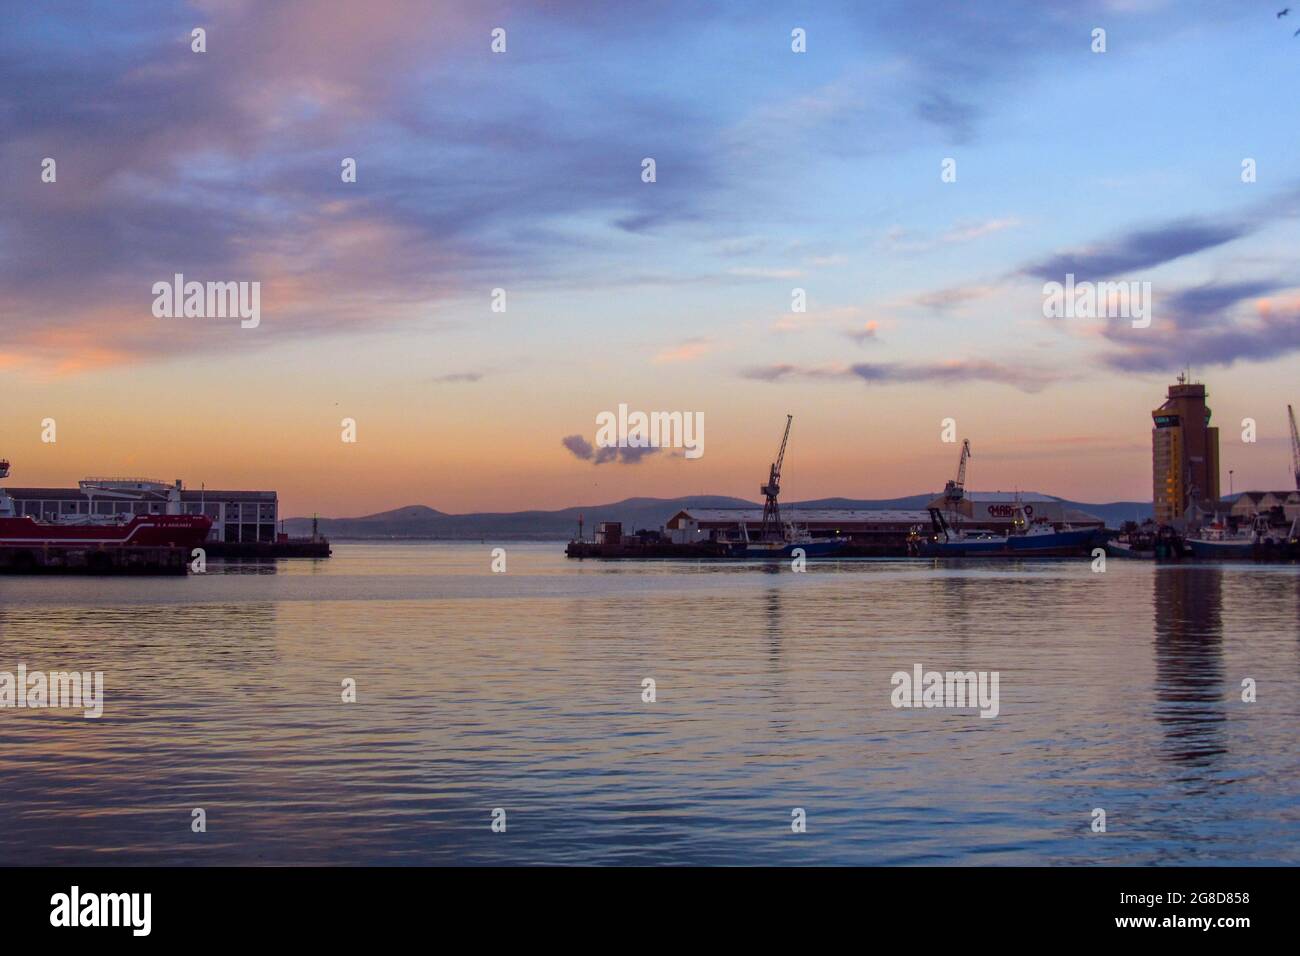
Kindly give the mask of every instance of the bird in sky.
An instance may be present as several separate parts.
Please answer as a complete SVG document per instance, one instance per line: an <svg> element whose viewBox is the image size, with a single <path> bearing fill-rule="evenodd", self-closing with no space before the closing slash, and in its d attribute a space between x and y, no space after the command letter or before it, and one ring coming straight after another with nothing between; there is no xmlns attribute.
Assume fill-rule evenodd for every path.
<svg viewBox="0 0 1300 956"><path fill-rule="evenodd" d="M1289 7L1283 9L1276 14L1276 17L1279 18L1283 17L1289 14L1290 8Z"/></svg>

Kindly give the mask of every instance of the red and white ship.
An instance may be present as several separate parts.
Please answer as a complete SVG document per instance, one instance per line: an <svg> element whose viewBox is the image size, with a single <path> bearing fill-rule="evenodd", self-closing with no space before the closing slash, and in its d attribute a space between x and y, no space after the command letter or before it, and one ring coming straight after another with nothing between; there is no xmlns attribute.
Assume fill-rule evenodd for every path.
<svg viewBox="0 0 1300 956"><path fill-rule="evenodd" d="M51 546L73 548L146 547L167 547L190 548L201 546L206 539L212 524L210 517L181 513L180 489L176 488L168 495L166 514L66 515L52 521L39 521L29 515L17 515L13 501L0 486L0 547L46 548ZM9 477L9 461L0 459L0 480Z"/></svg>

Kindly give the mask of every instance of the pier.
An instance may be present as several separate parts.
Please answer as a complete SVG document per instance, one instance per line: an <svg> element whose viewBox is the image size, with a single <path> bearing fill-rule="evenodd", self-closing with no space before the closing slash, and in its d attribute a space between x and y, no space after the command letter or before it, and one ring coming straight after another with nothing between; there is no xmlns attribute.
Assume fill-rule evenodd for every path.
<svg viewBox="0 0 1300 956"><path fill-rule="evenodd" d="M725 558L730 556L730 549L725 545L710 541L695 543L675 543L663 540L640 541L634 537L622 541L610 542L575 540L568 542L565 553L568 558L632 559L669 558L688 559L692 558L707 559Z"/></svg>
<svg viewBox="0 0 1300 956"><path fill-rule="evenodd" d="M46 545L42 546L0 546L0 574L132 575L186 575L190 560L190 550L186 548L161 546L133 547L127 546L99 547Z"/></svg>
<svg viewBox="0 0 1300 956"><path fill-rule="evenodd" d="M297 557L314 558L326 558L331 556L332 552L328 539L321 537L291 538L273 541L209 541L203 546L208 558L235 559L268 559Z"/></svg>

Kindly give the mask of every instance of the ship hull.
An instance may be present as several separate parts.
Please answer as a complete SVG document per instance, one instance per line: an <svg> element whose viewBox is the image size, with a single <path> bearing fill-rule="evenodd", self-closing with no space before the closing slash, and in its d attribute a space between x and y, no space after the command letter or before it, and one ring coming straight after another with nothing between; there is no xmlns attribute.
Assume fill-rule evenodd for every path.
<svg viewBox="0 0 1300 956"><path fill-rule="evenodd" d="M923 541L918 546L918 555L926 557L996 556L1007 553L1006 539L992 539L933 541Z"/></svg>
<svg viewBox="0 0 1300 956"><path fill-rule="evenodd" d="M845 541L815 541L804 543L788 543L776 548L763 548L754 544L744 545L736 545L730 556L746 559L759 559L780 560L792 558L796 549L802 550L805 557L821 557L835 555L844 547Z"/></svg>
<svg viewBox="0 0 1300 956"><path fill-rule="evenodd" d="M1106 544L1105 549L1107 556L1114 558L1139 560L1146 559L1154 559L1155 555L1154 549L1143 549L1135 548L1131 543L1113 541Z"/></svg>
<svg viewBox="0 0 1300 956"><path fill-rule="evenodd" d="M1186 539L1185 544L1193 558L1208 560L1263 560L1278 559L1295 556L1294 550L1283 536L1259 541L1231 541Z"/></svg>
<svg viewBox="0 0 1300 956"><path fill-rule="evenodd" d="M1098 542L1098 534L1090 529L1073 530L1057 531L1050 534L1015 536L1009 537L1009 544L1012 552L1018 554L1048 554L1071 555L1086 551Z"/></svg>
<svg viewBox="0 0 1300 956"><path fill-rule="evenodd" d="M137 515L125 524L58 524L39 522L30 516L0 518L0 547L25 548L61 547L66 548L153 547L199 547L205 541L211 527L211 519L200 515Z"/></svg>
<svg viewBox="0 0 1300 956"><path fill-rule="evenodd" d="M923 541L918 544L917 553L924 557L1064 557L1085 554L1101 543L1097 532L1090 529L1073 529L1045 534L1016 535L991 539Z"/></svg>

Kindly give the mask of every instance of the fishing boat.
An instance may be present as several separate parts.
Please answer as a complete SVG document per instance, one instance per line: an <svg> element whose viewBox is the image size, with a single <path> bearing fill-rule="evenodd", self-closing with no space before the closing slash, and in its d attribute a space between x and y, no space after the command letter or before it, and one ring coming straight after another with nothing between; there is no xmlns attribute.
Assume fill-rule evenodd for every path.
<svg viewBox="0 0 1300 956"><path fill-rule="evenodd" d="M748 559L785 559L793 557L796 550L801 550L804 557L821 557L835 555L850 541L844 537L814 538L806 529L800 528L792 522L784 523L781 537L761 539L751 539L746 526L742 521L735 536L723 540L727 546L729 556Z"/></svg>
<svg viewBox="0 0 1300 956"><path fill-rule="evenodd" d="M909 548L914 555L925 557L1042 557L1086 555L1093 548L1104 544L1105 534L1093 529L1075 529L1066 524L1058 529L1045 522L1027 522L1021 508L1017 507L1010 532L1002 534L981 530L964 530L947 519L939 508L929 508L932 525L928 533L918 528L909 539Z"/></svg>
<svg viewBox="0 0 1300 956"><path fill-rule="evenodd" d="M1298 536L1295 522L1289 530L1271 526L1266 515L1257 515L1248 527L1231 528L1215 523L1185 538L1186 547L1195 558L1213 560L1253 560L1285 557L1290 549L1290 543Z"/></svg>

